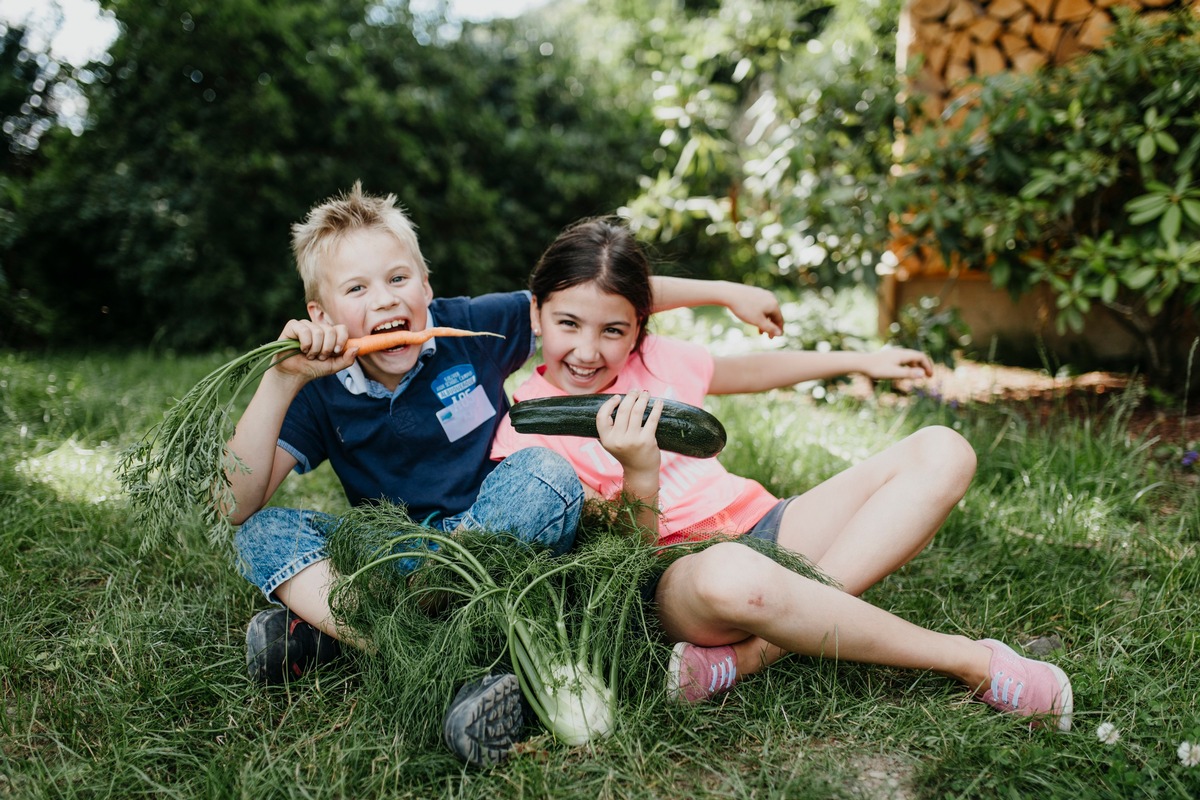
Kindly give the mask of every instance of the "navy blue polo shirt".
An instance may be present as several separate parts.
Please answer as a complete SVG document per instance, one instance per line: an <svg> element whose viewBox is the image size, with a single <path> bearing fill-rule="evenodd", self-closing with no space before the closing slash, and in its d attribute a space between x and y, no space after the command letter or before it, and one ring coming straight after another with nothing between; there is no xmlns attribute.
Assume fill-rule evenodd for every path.
<svg viewBox="0 0 1200 800"><path fill-rule="evenodd" d="M489 453L496 428L509 406L503 382L531 356L535 345L530 326L530 294L519 292L432 300L428 324L499 333L505 337L437 338L426 344L417 363L393 393L366 377L359 366L306 383L287 411L278 443L298 459L297 471L304 474L329 459L352 505L382 498L405 504L414 521L437 520L464 512L475 500L482 482L494 467Z"/></svg>

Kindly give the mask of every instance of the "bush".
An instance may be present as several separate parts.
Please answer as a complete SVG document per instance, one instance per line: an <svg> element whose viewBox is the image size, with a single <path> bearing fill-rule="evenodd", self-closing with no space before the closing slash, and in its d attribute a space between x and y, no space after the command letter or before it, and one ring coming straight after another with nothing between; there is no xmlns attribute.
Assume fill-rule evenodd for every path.
<svg viewBox="0 0 1200 800"><path fill-rule="evenodd" d="M289 227L314 204L362 180L367 192L396 194L415 220L438 295L470 294L521 288L542 249L570 220L613 209L634 187L640 154L648 148L649 120L596 94L581 80L568 49L549 50L507 21L463 27L456 38L434 36L443 21L436 11L420 16L404 3L290 3L279 0L124 0L114 8L122 30L108 55L79 73L90 112L81 136L59 127L42 136L34 169L9 202L0 200L0 313L20 313L39 325L0 326L0 345L151 342L177 348L248 346L274 337L287 318L304 315L303 294L289 254Z"/></svg>
<svg viewBox="0 0 1200 800"><path fill-rule="evenodd" d="M1029 75L1001 74L984 79L959 108L949 108L945 117L962 116L962 124L931 123L911 137L891 201L904 231L940 248L945 258L988 270L993 283L1018 295L1038 286L1049 286L1057 296L1057 327L1081 330L1085 315L1096 305L1112 314L1143 343L1145 372L1159 385L1179 388L1188 378L1183 367L1190 341L1179 333L1195 323L1194 309L1200 301L1200 192L1193 180L1200 140L1200 16L1182 9L1152 23L1117 8L1118 22L1107 46L1063 66Z"/></svg>

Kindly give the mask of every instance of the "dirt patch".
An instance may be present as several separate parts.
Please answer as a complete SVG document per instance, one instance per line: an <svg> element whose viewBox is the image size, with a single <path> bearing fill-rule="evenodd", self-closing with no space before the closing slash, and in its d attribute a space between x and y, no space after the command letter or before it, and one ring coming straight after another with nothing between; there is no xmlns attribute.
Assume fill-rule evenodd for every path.
<svg viewBox="0 0 1200 800"><path fill-rule="evenodd" d="M854 764L859 773L854 792L858 796L868 800L911 800L917 796L914 784L914 766L910 761L897 755L876 754L871 756L855 759Z"/></svg>

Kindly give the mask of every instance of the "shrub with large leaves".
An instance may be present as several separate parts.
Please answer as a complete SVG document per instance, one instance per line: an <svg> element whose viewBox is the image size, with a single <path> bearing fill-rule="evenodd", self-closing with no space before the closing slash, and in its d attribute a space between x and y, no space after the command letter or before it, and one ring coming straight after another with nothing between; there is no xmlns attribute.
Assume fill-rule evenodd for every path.
<svg viewBox="0 0 1200 800"><path fill-rule="evenodd" d="M1200 17L1185 9L1153 22L1117 9L1118 23L1107 46L1060 67L1028 75L1000 74L983 79L961 108L947 110L954 120L928 124L907 140L902 172L891 198L901 226L924 242L940 248L945 258L988 270L993 283L1018 295L1042 284L1056 292L1058 329L1082 329L1085 314L1095 307L1106 309L1144 344L1144 370L1161 385L1178 388L1188 377L1186 366L1190 340L1179 332L1195 326L1195 309L1200 303L1200 190L1195 182L1200 133Z"/></svg>

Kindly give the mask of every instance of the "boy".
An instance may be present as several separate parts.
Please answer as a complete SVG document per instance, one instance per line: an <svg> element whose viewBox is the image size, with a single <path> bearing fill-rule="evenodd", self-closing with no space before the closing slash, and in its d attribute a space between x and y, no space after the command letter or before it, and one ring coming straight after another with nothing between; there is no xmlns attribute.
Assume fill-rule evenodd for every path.
<svg viewBox="0 0 1200 800"><path fill-rule="evenodd" d="M290 471L308 472L328 458L352 504L384 498L405 504L413 518L447 532L466 527L509 531L561 554L572 546L584 492L568 462L544 448L533 448L496 464L489 457L493 435L509 404L502 384L534 351L528 291L435 300L413 227L392 196L366 196L357 182L349 193L318 205L293 230L293 250L306 293L308 320L289 320L279 337L299 340L302 356L284 360L264 375L227 446L247 468L228 472L236 504L228 518L240 527L236 537L240 571L277 607L255 615L247 629L247 670L253 680L278 683L339 655L339 640L355 645L354 632L337 627L327 603L334 578L324 546L333 518L318 512L264 507ZM460 758L477 765L500 761L518 739L523 722L516 676L495 674L461 688L443 721L444 740ZM723 305L770 336L779 333L782 320L776 299L764 290L722 282L661 279L655 283L656 310L709 303ZM350 338L393 329L421 330L436 325L499 333L506 338L433 339L422 346L403 346L362 357L346 345Z"/></svg>

